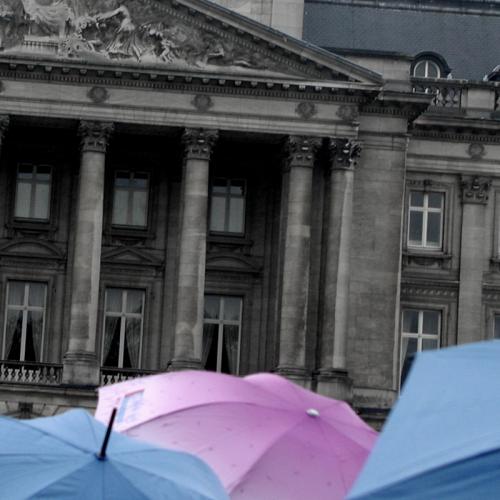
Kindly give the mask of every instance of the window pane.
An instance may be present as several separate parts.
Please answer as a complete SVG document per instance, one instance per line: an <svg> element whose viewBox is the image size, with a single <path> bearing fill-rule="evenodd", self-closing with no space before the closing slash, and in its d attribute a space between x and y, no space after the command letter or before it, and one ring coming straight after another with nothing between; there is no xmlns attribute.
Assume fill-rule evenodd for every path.
<svg viewBox="0 0 500 500"><path fill-rule="evenodd" d="M224 297L224 320L240 321L240 309L241 299L236 297Z"/></svg>
<svg viewBox="0 0 500 500"><path fill-rule="evenodd" d="M213 196L211 200L210 225L210 230L215 231L225 231L225 207L226 199L222 197L218 196Z"/></svg>
<svg viewBox="0 0 500 500"><path fill-rule="evenodd" d="M148 174L139 172L134 174L134 179L133 184L134 188L140 189L144 189L144 190L148 188Z"/></svg>
<svg viewBox="0 0 500 500"><path fill-rule="evenodd" d="M239 326L225 325L224 330L222 352L222 360L221 371L225 373L236 374L238 373L238 357L239 335Z"/></svg>
<svg viewBox="0 0 500 500"><path fill-rule="evenodd" d="M35 190L35 195L33 211L31 215L32 218L41 219L48 219L49 215L50 197L50 184L46 183L41 183L36 185Z"/></svg>
<svg viewBox="0 0 500 500"><path fill-rule="evenodd" d="M243 180L231 180L230 192L232 195L236 195L243 196L244 194L245 181Z"/></svg>
<svg viewBox="0 0 500 500"><path fill-rule="evenodd" d="M429 334L438 335L439 331L440 312L436 311L423 311L423 329L422 333Z"/></svg>
<svg viewBox="0 0 500 500"><path fill-rule="evenodd" d="M139 368L140 364L140 355L141 333L141 319L137 318L128 318L126 322L123 368Z"/></svg>
<svg viewBox="0 0 500 500"><path fill-rule="evenodd" d="M441 247L441 213L428 213L427 232L427 246L437 247Z"/></svg>
<svg viewBox="0 0 500 500"><path fill-rule="evenodd" d="M494 320L494 338L499 339L500 339L500 315L496 314Z"/></svg>
<svg viewBox="0 0 500 500"><path fill-rule="evenodd" d="M206 295L204 299L204 319L219 319L219 313L220 297L211 295Z"/></svg>
<svg viewBox="0 0 500 500"><path fill-rule="evenodd" d="M120 331L121 321L119 317L105 317L105 327L103 351L103 366L118 367L119 361Z"/></svg>
<svg viewBox="0 0 500 500"><path fill-rule="evenodd" d="M227 193L228 189L227 185L227 181L226 179L222 179L218 178L220 179L215 179L212 183L212 193L225 194Z"/></svg>
<svg viewBox="0 0 500 500"><path fill-rule="evenodd" d="M427 74L426 76L430 78L437 78L440 76L440 72L438 66L433 62L428 60L427 65Z"/></svg>
<svg viewBox="0 0 500 500"><path fill-rule="evenodd" d="M410 211L409 228L409 242L413 243L417 243L422 244L423 218L423 214L424 213L420 212Z"/></svg>
<svg viewBox="0 0 500 500"><path fill-rule="evenodd" d="M437 193L433 192L435 193L428 193L428 206L431 208L442 208L443 194L441 193Z"/></svg>
<svg viewBox="0 0 500 500"><path fill-rule="evenodd" d="M28 311L27 315L26 336L25 356L23 361L28 361L37 362L41 361L42 336L43 332L43 311Z"/></svg>
<svg viewBox="0 0 500 500"><path fill-rule="evenodd" d="M147 224L148 195L147 191L136 191L132 193L133 198L132 221L130 221L132 226L146 226Z"/></svg>
<svg viewBox="0 0 500 500"><path fill-rule="evenodd" d="M51 167L50 166L42 165L43 166L38 166L36 170L38 172L37 173L36 177L37 181L41 181L50 182L51 171Z"/></svg>
<svg viewBox="0 0 500 500"><path fill-rule="evenodd" d="M125 225L127 224L128 204L128 191L124 190L120 190L116 189L114 193L113 205L113 209L112 224Z"/></svg>
<svg viewBox="0 0 500 500"><path fill-rule="evenodd" d="M20 165L18 168L18 176L17 174L18 179L27 179L31 180L33 178L33 174L34 168L32 165L28 165L24 164L26 165Z"/></svg>
<svg viewBox="0 0 500 500"><path fill-rule="evenodd" d="M408 333L418 333L418 310L403 310L403 332Z"/></svg>
<svg viewBox="0 0 500 500"><path fill-rule="evenodd" d="M130 178L130 173L125 171L118 171L120 172L116 172L115 179L115 187L123 187L127 188L129 187L131 183Z"/></svg>
<svg viewBox="0 0 500 500"><path fill-rule="evenodd" d="M412 206L419 207L423 207L424 202L423 204L424 197L423 192L419 191L413 191L411 192L410 201L410 205Z"/></svg>
<svg viewBox="0 0 500 500"><path fill-rule="evenodd" d="M218 325L214 324L205 324L203 328L203 341L202 364L206 370L215 371L217 370L217 356L218 334Z"/></svg>
<svg viewBox="0 0 500 500"><path fill-rule="evenodd" d="M401 372L401 385L403 384L407 376L412 364L414 360L415 355L417 351L418 342L416 338L403 337L402 340L401 363L402 367Z"/></svg>
<svg viewBox="0 0 500 500"><path fill-rule="evenodd" d="M7 316L5 332L5 351L4 355L7 360L20 360L21 350L22 319L23 314L22 311L8 310L7 312Z"/></svg>
<svg viewBox="0 0 500 500"><path fill-rule="evenodd" d="M106 292L106 311L111 312L122 312L122 290L110 288Z"/></svg>
<svg viewBox="0 0 500 500"><path fill-rule="evenodd" d="M438 348L438 339L424 339L426 338L422 339L422 351L429 350L433 350Z"/></svg>
<svg viewBox="0 0 500 500"><path fill-rule="evenodd" d="M22 182L18 182L17 185L16 196L15 217L28 218L30 217L31 193L31 184Z"/></svg>
<svg viewBox="0 0 500 500"><path fill-rule="evenodd" d="M19 282L11 281L8 285L8 305L23 305L24 301L25 283L23 282Z"/></svg>
<svg viewBox="0 0 500 500"><path fill-rule="evenodd" d="M131 313L142 314L143 296L143 291L137 290L127 290L127 301L126 312Z"/></svg>
<svg viewBox="0 0 500 500"><path fill-rule="evenodd" d="M419 77L424 77L426 76L425 71L425 63L424 61L420 61L422 62L417 63L414 68L414 76Z"/></svg>
<svg viewBox="0 0 500 500"><path fill-rule="evenodd" d="M30 283L29 288L29 294L28 305L31 306L43 307L44 305L45 293L45 289L46 285L41 283Z"/></svg>
<svg viewBox="0 0 500 500"><path fill-rule="evenodd" d="M229 225L228 230L231 232L243 233L244 229L244 198L230 198L229 221Z"/></svg>

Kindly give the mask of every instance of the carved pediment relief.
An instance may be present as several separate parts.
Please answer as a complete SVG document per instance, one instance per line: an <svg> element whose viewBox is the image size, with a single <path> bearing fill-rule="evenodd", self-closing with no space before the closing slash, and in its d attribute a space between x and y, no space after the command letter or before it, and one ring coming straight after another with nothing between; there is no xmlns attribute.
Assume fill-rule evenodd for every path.
<svg viewBox="0 0 500 500"><path fill-rule="evenodd" d="M64 259L65 257L63 253L54 245L47 242L34 239L24 239L8 243L0 248L0 255L7 256L16 256L39 257L47 259Z"/></svg>
<svg viewBox="0 0 500 500"><path fill-rule="evenodd" d="M125 248L114 249L102 252L101 262L109 264L126 265L152 266L157 267L162 266L162 262L144 251L131 247L123 247Z"/></svg>
<svg viewBox="0 0 500 500"><path fill-rule="evenodd" d="M319 57L315 60L309 59L310 46L284 36L277 38L284 41L282 46L276 45L276 32L255 23L248 28L248 21L214 4L209 7L194 0L0 0L0 49L7 55L32 55L45 58L50 57L65 60L147 66L205 72L255 73L277 75L380 83L374 74L333 55L326 57L324 51L318 51Z"/></svg>
<svg viewBox="0 0 500 500"><path fill-rule="evenodd" d="M209 270L231 271L243 273L258 274L260 270L251 259L233 255L235 254L218 254L216 255L208 256L206 266Z"/></svg>

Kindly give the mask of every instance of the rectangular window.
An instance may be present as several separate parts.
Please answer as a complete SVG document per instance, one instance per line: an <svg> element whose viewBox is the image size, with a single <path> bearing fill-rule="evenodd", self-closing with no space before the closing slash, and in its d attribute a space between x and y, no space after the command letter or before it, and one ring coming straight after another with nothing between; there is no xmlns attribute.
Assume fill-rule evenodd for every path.
<svg viewBox="0 0 500 500"><path fill-rule="evenodd" d="M112 224L116 226L131 226L143 228L147 226L149 195L149 174L142 172L118 171L115 175L114 184L113 201Z"/></svg>
<svg viewBox="0 0 500 500"><path fill-rule="evenodd" d="M411 191L409 200L408 221L408 246L412 247L430 249L442 249L443 229L444 193L440 192L433 192Z"/></svg>
<svg viewBox="0 0 500 500"><path fill-rule="evenodd" d="M205 295L202 363L206 370L235 374L239 374L240 339L241 333L241 319L242 299L238 297L209 295Z"/></svg>
<svg viewBox="0 0 500 500"><path fill-rule="evenodd" d="M32 219L42 221L48 221L50 214L51 182L52 172L51 166L43 165L34 165L24 164L18 166L17 171L14 218L27 219Z"/></svg>
<svg viewBox="0 0 500 500"><path fill-rule="evenodd" d="M102 353L102 365L106 367L127 368L140 368L143 326L144 296L144 291L131 289L107 288L105 298L105 306L104 329Z"/></svg>
<svg viewBox="0 0 500 500"><path fill-rule="evenodd" d="M441 330L441 311L410 309L403 309L403 321L401 339L401 386L407 376L413 362L416 353L432 349L438 349Z"/></svg>
<svg viewBox="0 0 500 500"><path fill-rule="evenodd" d="M500 314L495 314L494 317L494 338L496 339L500 339Z"/></svg>
<svg viewBox="0 0 500 500"><path fill-rule="evenodd" d="M221 232L243 234L245 229L245 181L241 180L217 178L213 182L211 187L210 210L210 222L209 227L211 232Z"/></svg>
<svg viewBox="0 0 500 500"><path fill-rule="evenodd" d="M15 361L41 362L43 354L43 342L46 302L46 284L29 282L9 281L7 287L7 298L4 330L3 359Z"/></svg>

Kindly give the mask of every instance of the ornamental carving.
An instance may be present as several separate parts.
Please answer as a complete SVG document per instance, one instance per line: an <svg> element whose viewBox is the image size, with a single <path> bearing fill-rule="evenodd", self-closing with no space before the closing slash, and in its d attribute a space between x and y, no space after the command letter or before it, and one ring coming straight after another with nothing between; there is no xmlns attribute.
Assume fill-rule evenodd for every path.
<svg viewBox="0 0 500 500"><path fill-rule="evenodd" d="M114 125L108 122L86 121L81 121L79 127L79 133L81 140L81 145L82 151L92 151L105 153L109 140L114 129Z"/></svg>
<svg viewBox="0 0 500 500"><path fill-rule="evenodd" d="M205 112L209 110L213 105L212 99L207 95L202 94L198 94L193 98L192 103L195 108L199 111L201 112Z"/></svg>
<svg viewBox="0 0 500 500"><path fill-rule="evenodd" d="M214 130L189 128L184 131L182 139L185 147L185 159L196 159L209 160L214 145L218 137L218 131Z"/></svg>
<svg viewBox="0 0 500 500"><path fill-rule="evenodd" d="M313 167L314 164L315 154L321 143L320 139L315 137L293 136L289 136L286 140L285 149L287 157L286 167L294 166Z"/></svg>
<svg viewBox="0 0 500 500"><path fill-rule="evenodd" d="M488 194L492 179L476 176L468 178L466 177L462 177L461 187L462 189L462 199L463 203L473 203L486 204L488 200Z"/></svg>
<svg viewBox="0 0 500 500"><path fill-rule="evenodd" d="M109 94L105 87L95 86L90 89L87 93L88 97L96 104L100 104L104 102L109 98Z"/></svg>
<svg viewBox="0 0 500 500"><path fill-rule="evenodd" d="M348 139L330 139L329 143L329 147L331 158L331 165L333 169L349 169L354 168L361 153L361 147L359 144Z"/></svg>
<svg viewBox="0 0 500 500"><path fill-rule="evenodd" d="M341 105L337 111L336 114L341 120L349 122L355 121L359 116L359 112L357 108L358 107L346 105Z"/></svg>
<svg viewBox="0 0 500 500"><path fill-rule="evenodd" d="M483 144L477 143L471 143L469 146L467 151L469 155L472 159L481 159L485 154L485 148Z"/></svg>
<svg viewBox="0 0 500 500"><path fill-rule="evenodd" d="M232 67L244 72L249 69L271 70L289 73L290 69L279 63L269 54L249 48L235 38L220 35L213 26L201 26L199 22L193 23L188 22L187 13L172 5L150 0L0 0L0 49L5 54L24 56L28 53L65 59L82 60L93 62L115 61L119 63L137 63L166 65L181 68L216 69Z"/></svg>
<svg viewBox="0 0 500 500"><path fill-rule="evenodd" d="M308 102L300 102L296 107L295 111L301 118L305 119L309 119L313 117L317 112L316 106L312 103Z"/></svg>

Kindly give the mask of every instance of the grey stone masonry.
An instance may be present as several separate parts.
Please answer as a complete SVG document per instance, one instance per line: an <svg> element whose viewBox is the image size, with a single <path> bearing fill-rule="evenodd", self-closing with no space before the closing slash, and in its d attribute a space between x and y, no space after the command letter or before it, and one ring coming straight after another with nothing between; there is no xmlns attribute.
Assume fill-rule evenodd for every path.
<svg viewBox="0 0 500 500"><path fill-rule="evenodd" d="M174 355L170 365L170 369L201 368L201 350L202 346L205 273L209 170L210 156L218 135L217 131L200 129L185 129L183 136L185 151L182 185L180 226L178 252L177 289Z"/></svg>
<svg viewBox="0 0 500 500"><path fill-rule="evenodd" d="M312 196L312 170L315 158L315 152L321 142L318 138L291 136L287 138L286 149L287 158L283 176L284 195L282 209L282 220L284 224L284 236L281 295L279 343L279 363L277 371L283 375L308 383L305 368L306 317L307 313L310 266L311 208Z"/></svg>
<svg viewBox="0 0 500 500"><path fill-rule="evenodd" d="M74 252L71 270L72 274L71 311L68 350L64 356L63 383L73 385L99 385L99 366L96 356L96 339L100 270L102 232L103 224L103 208L105 157L106 150L113 128L113 124L103 122L81 121L79 129L81 140L81 158L76 215Z"/></svg>

